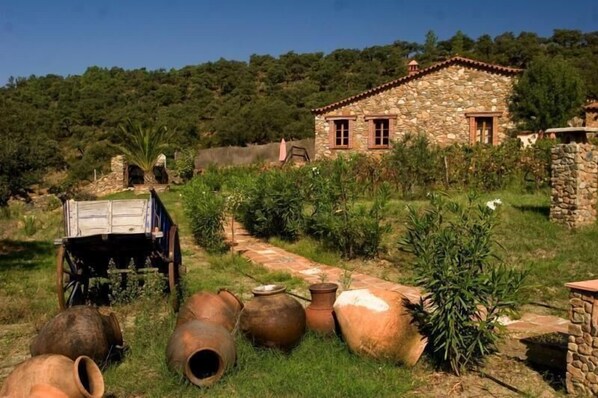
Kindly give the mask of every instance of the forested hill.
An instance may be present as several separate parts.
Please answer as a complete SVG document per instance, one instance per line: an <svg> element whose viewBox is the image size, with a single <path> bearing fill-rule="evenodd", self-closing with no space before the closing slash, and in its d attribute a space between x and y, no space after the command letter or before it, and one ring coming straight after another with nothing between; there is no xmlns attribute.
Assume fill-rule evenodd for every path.
<svg viewBox="0 0 598 398"><path fill-rule="evenodd" d="M438 41L433 32L429 32L423 44L397 41L393 44L366 48L362 50L340 49L329 54L317 53L298 54L290 52L277 58L267 55L253 55L248 62L222 60L171 70L156 70L89 67L82 75L65 77L54 75L11 79L0 91L0 135L18 136L27 143L30 136L47 148L57 143L56 161L73 166L86 164L86 168L96 167L111 154L107 142L119 142L117 126L128 118L177 130L177 139L172 148L236 145L306 137L313 134L313 119L310 110L402 76L406 73L406 64L410 57L416 57L422 67L456 54L488 62L524 68L536 55L561 55L577 68L586 81L589 97L598 98L598 32L587 33L571 30L555 30L551 37L544 38L532 33L505 33L493 38L487 35L474 39L458 32L448 41Z"/></svg>

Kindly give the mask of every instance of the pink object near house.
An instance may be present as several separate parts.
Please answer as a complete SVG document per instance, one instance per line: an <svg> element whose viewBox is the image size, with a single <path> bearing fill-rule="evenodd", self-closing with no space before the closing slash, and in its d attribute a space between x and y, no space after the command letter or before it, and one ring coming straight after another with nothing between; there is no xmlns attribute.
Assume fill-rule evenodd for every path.
<svg viewBox="0 0 598 398"><path fill-rule="evenodd" d="M287 154L286 143L284 139L285 138L281 139L279 150L279 160L280 162L284 162L286 158Z"/></svg>

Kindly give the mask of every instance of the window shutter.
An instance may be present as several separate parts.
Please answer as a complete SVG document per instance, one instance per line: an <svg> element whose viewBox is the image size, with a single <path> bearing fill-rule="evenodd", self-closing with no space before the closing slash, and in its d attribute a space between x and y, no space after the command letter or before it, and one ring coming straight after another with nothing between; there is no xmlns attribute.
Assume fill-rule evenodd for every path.
<svg viewBox="0 0 598 398"><path fill-rule="evenodd" d="M495 115L492 119L492 144L493 146L499 144L498 135L499 126L498 125L498 119Z"/></svg>
<svg viewBox="0 0 598 398"><path fill-rule="evenodd" d="M375 146L375 126L374 119L369 119L368 121L367 119L369 133L368 134L368 148L371 149Z"/></svg>
<svg viewBox="0 0 598 398"><path fill-rule="evenodd" d="M335 147L336 145L336 139L335 141L336 135L335 124L334 120L330 120L328 121L329 127L329 148L331 149Z"/></svg>
<svg viewBox="0 0 598 398"><path fill-rule="evenodd" d="M469 141L470 145L474 145L476 142L476 118L472 116L473 117L469 117Z"/></svg>

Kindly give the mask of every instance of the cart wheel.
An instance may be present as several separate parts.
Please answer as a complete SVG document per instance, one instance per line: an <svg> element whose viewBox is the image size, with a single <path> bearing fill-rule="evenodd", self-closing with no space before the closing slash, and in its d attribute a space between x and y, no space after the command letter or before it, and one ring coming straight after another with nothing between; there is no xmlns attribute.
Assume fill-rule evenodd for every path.
<svg viewBox="0 0 598 398"><path fill-rule="evenodd" d="M88 288L88 278L84 275L83 268L78 265L70 253L62 246L58 247L56 260L57 268L57 289L59 306L61 310L76 305L84 304Z"/></svg>

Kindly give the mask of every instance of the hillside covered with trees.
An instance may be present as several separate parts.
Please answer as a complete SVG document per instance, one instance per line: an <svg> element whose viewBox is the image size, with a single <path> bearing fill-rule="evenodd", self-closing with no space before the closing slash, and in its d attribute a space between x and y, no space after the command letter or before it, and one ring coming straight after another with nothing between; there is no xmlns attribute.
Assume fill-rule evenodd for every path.
<svg viewBox="0 0 598 398"><path fill-rule="evenodd" d="M439 41L433 32L428 33L423 44L403 41L361 49L339 49L329 53L287 53L276 58L269 55L252 55L248 62L221 59L217 61L168 70L157 70L90 67L81 75L63 77L54 75L11 78L0 90L0 160L11 158L17 164L0 166L0 185L3 176L11 174L10 167L37 169L42 165L69 169L75 179L91 178L93 168L99 169L116 149L108 143L121 144L120 128L128 119L157 126L165 126L176 132L170 149L265 143L284 139L299 139L313 135L313 119L310 110L405 75L407 61L414 57L424 67L456 54L487 62L523 68L536 56L561 56L578 70L584 81L588 98L598 98L598 31L587 33L574 30L555 30L551 37L546 38L527 32L517 35L505 33L493 38L486 34L475 39L458 32L449 40Z"/></svg>

